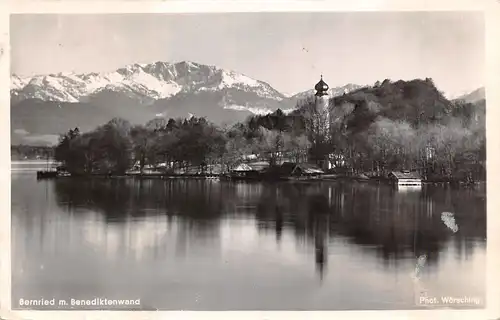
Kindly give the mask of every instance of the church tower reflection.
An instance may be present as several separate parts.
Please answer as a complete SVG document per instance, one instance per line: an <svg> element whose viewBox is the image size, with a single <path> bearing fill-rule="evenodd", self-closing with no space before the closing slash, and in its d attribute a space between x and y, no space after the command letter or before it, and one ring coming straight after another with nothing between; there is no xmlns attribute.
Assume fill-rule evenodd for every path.
<svg viewBox="0 0 500 320"><path fill-rule="evenodd" d="M328 262L328 246L329 238L330 216L335 204L339 203L337 202L335 189L328 187L326 195L323 193L311 197L312 202L311 202L309 211L313 224L313 229L315 256L316 269L321 280L323 280L326 270Z"/></svg>
<svg viewBox="0 0 500 320"><path fill-rule="evenodd" d="M315 257L316 269L319 275L321 280L323 279L328 257L328 244L327 246L328 238L325 231L324 233L324 227L318 229L315 238Z"/></svg>
<svg viewBox="0 0 500 320"><path fill-rule="evenodd" d="M279 243L281 240L284 222L283 217L283 209L278 206L276 206L275 209L275 223L276 241Z"/></svg>

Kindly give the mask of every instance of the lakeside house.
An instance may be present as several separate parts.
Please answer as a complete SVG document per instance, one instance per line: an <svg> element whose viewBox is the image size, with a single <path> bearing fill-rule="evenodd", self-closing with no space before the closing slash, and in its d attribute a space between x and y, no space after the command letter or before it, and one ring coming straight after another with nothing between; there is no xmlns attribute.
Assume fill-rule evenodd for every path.
<svg viewBox="0 0 500 320"><path fill-rule="evenodd" d="M399 186L421 186L422 184L422 179L420 175L416 172L412 172L407 170L403 170L401 171L395 171L391 172L388 176L391 181L392 182L396 185Z"/></svg>
<svg viewBox="0 0 500 320"><path fill-rule="evenodd" d="M228 178L234 179L253 180L277 180L303 178L317 178L324 174L324 171L315 165L304 163L300 163L286 162L280 165L271 166L266 162L256 162L252 163L242 163L232 169Z"/></svg>
<svg viewBox="0 0 500 320"><path fill-rule="evenodd" d="M254 179L258 178L259 174L259 171L253 168L249 165L245 163L241 163L230 171L230 174L233 179L239 179L237 178L246 179Z"/></svg>

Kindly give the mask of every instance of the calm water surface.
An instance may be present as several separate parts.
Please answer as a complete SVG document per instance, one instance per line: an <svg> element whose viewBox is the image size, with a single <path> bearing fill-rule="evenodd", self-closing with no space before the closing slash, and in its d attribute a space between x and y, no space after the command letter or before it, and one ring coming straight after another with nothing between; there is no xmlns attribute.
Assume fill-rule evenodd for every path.
<svg viewBox="0 0 500 320"><path fill-rule="evenodd" d="M25 170L12 173L12 262L13 308L17 308L19 299L91 299L97 297L112 299L141 299L140 309L217 310L280 310L415 309L415 284L412 278L418 255L428 255L421 273L421 284L432 295L479 297L484 307L485 274L486 200L478 192L427 187L420 191L398 191L386 186L331 183L306 183L252 184L211 181L108 179L79 180L67 179L37 181L34 172ZM460 231L454 233L443 224L440 214L445 211L454 213Z"/></svg>

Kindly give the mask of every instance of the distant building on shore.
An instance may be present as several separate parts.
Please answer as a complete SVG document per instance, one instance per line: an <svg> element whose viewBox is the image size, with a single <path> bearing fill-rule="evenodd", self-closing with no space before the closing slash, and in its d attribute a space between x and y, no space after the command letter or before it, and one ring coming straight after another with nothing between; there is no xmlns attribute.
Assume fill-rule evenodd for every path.
<svg viewBox="0 0 500 320"><path fill-rule="evenodd" d="M407 170L402 170L404 171L394 171L389 174L389 177L393 183L399 187L404 187L408 186L421 187L422 185L422 179L420 175L416 172L411 172Z"/></svg>

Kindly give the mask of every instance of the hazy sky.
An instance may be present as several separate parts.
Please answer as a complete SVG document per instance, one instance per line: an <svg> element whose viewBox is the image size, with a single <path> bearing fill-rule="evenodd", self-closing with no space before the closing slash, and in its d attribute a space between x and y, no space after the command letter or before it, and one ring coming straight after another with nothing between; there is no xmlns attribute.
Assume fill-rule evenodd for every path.
<svg viewBox="0 0 500 320"><path fill-rule="evenodd" d="M21 15L11 16L11 44L12 72L22 75L68 72L110 71L127 64L161 61L173 62L187 60L231 69L269 83L278 90L291 93L311 88L322 74L331 87L348 83L369 84L388 78L393 80L432 77L439 89L448 94L456 95L484 85L484 59L485 53L484 22L482 13L460 12L387 12L339 13L255 13L183 14Z"/></svg>

